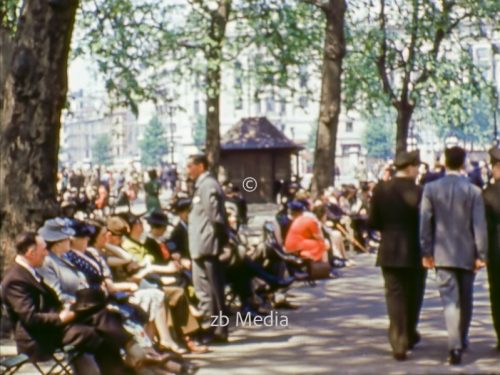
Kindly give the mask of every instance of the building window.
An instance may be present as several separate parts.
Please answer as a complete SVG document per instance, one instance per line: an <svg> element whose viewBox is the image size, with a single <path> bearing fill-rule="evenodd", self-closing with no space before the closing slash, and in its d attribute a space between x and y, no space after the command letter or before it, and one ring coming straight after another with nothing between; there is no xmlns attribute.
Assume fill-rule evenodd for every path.
<svg viewBox="0 0 500 375"><path fill-rule="evenodd" d="M346 121L346 132L348 133L352 133L353 131L353 123L352 121L348 121L347 123Z"/></svg>
<svg viewBox="0 0 500 375"><path fill-rule="evenodd" d="M286 115L286 100L283 96L280 100L280 114L282 115Z"/></svg>
<svg viewBox="0 0 500 375"><path fill-rule="evenodd" d="M308 99L306 95L303 95L299 97L299 105L301 108L306 109L308 105Z"/></svg>
<svg viewBox="0 0 500 375"><path fill-rule="evenodd" d="M266 99L266 112L274 112L275 108L275 104L274 97L272 96L268 96Z"/></svg>
<svg viewBox="0 0 500 375"><path fill-rule="evenodd" d="M300 88L306 88L308 83L308 78L309 78L307 70L307 66L303 65L299 67L299 82Z"/></svg>
<svg viewBox="0 0 500 375"><path fill-rule="evenodd" d="M238 95L235 100L235 110L239 110L243 109L243 100L241 96L239 95Z"/></svg>
<svg viewBox="0 0 500 375"><path fill-rule="evenodd" d="M255 95L254 98L254 103L255 111L256 115L260 115L262 111L261 105L261 101L258 95Z"/></svg>
<svg viewBox="0 0 500 375"><path fill-rule="evenodd" d="M490 62L489 49L485 47L481 47L476 49L476 60L478 65L483 67L485 66L489 66Z"/></svg>

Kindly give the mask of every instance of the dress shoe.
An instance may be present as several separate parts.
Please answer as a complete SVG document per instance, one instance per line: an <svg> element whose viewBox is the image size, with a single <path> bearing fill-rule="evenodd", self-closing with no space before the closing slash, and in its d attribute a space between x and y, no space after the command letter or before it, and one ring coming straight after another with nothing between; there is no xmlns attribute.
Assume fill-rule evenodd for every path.
<svg viewBox="0 0 500 375"><path fill-rule="evenodd" d="M396 359L398 361L403 361L407 359L407 356L405 352L394 352L393 355L394 359Z"/></svg>
<svg viewBox="0 0 500 375"><path fill-rule="evenodd" d="M202 354L206 353L210 351L208 347L204 345L202 345L191 339L186 339L186 346L189 352L197 354Z"/></svg>
<svg viewBox="0 0 500 375"><path fill-rule="evenodd" d="M409 349L413 349L421 340L421 335L417 332L415 332L415 333L410 341L409 345Z"/></svg>
<svg viewBox="0 0 500 375"><path fill-rule="evenodd" d="M168 351L172 352L176 354L182 355L187 353L187 349L183 348L176 343L174 342L170 343L162 343L158 344L158 346L161 350L162 351Z"/></svg>
<svg viewBox="0 0 500 375"><path fill-rule="evenodd" d="M176 361L168 360L164 365L164 369L170 372L177 374L183 374L183 363Z"/></svg>
<svg viewBox="0 0 500 375"><path fill-rule="evenodd" d="M458 365L461 363L462 355L462 351L459 349L453 349L455 350L451 350L449 354L449 364L452 365Z"/></svg>
<svg viewBox="0 0 500 375"><path fill-rule="evenodd" d="M166 353L150 353L146 354L143 360L142 359L143 364L157 364L164 363L170 358L168 354Z"/></svg>

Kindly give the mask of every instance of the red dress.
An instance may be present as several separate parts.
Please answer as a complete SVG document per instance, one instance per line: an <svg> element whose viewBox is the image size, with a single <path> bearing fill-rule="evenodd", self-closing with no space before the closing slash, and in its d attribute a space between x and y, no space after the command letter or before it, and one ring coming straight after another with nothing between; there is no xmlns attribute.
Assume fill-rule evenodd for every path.
<svg viewBox="0 0 500 375"><path fill-rule="evenodd" d="M285 241L285 251L290 252L299 252L300 257L317 261L321 260L326 250L326 247L324 241L313 237L321 236L321 229L318 222L315 218L306 215L302 215L293 220Z"/></svg>

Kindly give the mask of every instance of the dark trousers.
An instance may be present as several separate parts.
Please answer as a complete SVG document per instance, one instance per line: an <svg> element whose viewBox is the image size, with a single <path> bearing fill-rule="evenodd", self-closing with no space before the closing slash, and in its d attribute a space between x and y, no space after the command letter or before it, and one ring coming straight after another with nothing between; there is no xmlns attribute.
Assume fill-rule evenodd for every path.
<svg viewBox="0 0 500 375"><path fill-rule="evenodd" d="M463 348L468 336L469 329L472 317L473 305L473 287L475 276L474 272L469 270L454 268L437 268L436 273L439 290L443 304L445 321L448 333L448 345L450 350Z"/></svg>
<svg viewBox="0 0 500 375"><path fill-rule="evenodd" d="M225 303L224 287L225 287L224 267L216 256L206 256L196 259L192 262L193 280L196 295L200 302L199 307L203 314L203 320L202 327L206 329L210 329L210 325L212 321L211 316L227 315ZM214 330L215 335L226 337L228 333L227 327L217 326Z"/></svg>
<svg viewBox="0 0 500 375"><path fill-rule="evenodd" d="M388 335L391 346L394 353L405 353L409 348L416 338L418 321L422 304L425 287L426 271L421 269L413 268L404 268L382 267L382 272L385 283L385 294L388 314L390 323L389 328Z"/></svg>
<svg viewBox="0 0 500 375"><path fill-rule="evenodd" d="M496 333L497 339L498 344L500 345L500 259L494 259L491 257L487 267L488 275L489 287L491 306L492 315L494 328Z"/></svg>
<svg viewBox="0 0 500 375"><path fill-rule="evenodd" d="M129 374L130 370L125 366L120 354L120 349L125 347L132 337L123 327L122 317L117 313L105 309L101 310L84 319L78 319L82 324L76 324L79 328L75 330L71 328L65 330L63 341L64 345L74 345L78 351L93 353L96 362L100 369L102 374Z"/></svg>

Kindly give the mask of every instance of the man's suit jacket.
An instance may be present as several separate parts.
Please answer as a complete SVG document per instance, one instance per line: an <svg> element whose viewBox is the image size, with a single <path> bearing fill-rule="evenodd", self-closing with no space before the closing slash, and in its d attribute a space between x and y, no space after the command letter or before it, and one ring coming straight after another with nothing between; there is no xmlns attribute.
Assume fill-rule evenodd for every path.
<svg viewBox="0 0 500 375"><path fill-rule="evenodd" d="M483 196L485 205L488 230L488 259L491 268L495 264L500 268L500 179L492 185L489 185L487 189L483 192Z"/></svg>
<svg viewBox="0 0 500 375"><path fill-rule="evenodd" d="M396 177L389 181L382 181L374 188L369 215L369 227L381 231L381 242L377 258L377 265L384 267L409 267L416 268L420 267L420 254L418 232L419 205L421 197L421 188L410 178Z"/></svg>
<svg viewBox="0 0 500 375"><path fill-rule="evenodd" d="M189 226L188 230L190 251L192 259L198 259L205 256L216 256L219 252L219 240L217 237L217 226L221 227L225 225L226 219L224 205L224 194L218 182L206 172L198 177L195 186L191 210L189 216Z"/></svg>
<svg viewBox="0 0 500 375"><path fill-rule="evenodd" d="M61 343L63 332L63 324L59 318L59 311L63 308L56 293L43 282L38 282L27 269L15 263L6 274L2 282L2 299L5 304L10 318L14 326L15 339L19 353L24 353L36 360L46 359Z"/></svg>
<svg viewBox="0 0 500 375"><path fill-rule="evenodd" d="M188 229L180 220L173 230L168 241L167 242L168 244L173 243L174 247L170 250L175 253L175 252L180 253L181 257L189 259L190 258L189 245L189 240Z"/></svg>
<svg viewBox="0 0 500 375"><path fill-rule="evenodd" d="M44 278L46 284L55 290L61 300L66 301L73 301L77 290L88 287L85 276L70 262L68 260L59 257L50 251L49 250L49 255L45 258L43 266L38 269L38 271Z"/></svg>
<svg viewBox="0 0 500 375"><path fill-rule="evenodd" d="M420 237L422 256L434 256L435 267L447 267L473 270L476 257L486 261L487 245L487 234L484 204L480 189L468 181L467 177L450 174L425 186L422 199L421 210Z"/></svg>

